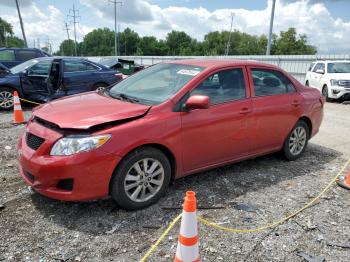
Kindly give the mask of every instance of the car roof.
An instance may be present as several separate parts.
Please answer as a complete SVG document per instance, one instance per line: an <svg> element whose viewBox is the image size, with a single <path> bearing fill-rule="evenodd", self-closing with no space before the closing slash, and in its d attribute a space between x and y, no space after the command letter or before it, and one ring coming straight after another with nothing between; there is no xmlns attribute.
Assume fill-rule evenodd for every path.
<svg viewBox="0 0 350 262"><path fill-rule="evenodd" d="M345 62L349 63L350 61L350 60L318 60L311 62L313 63L317 63L321 62L328 63L332 63L337 62L335 63L341 62Z"/></svg>
<svg viewBox="0 0 350 262"><path fill-rule="evenodd" d="M23 50L36 51L43 52L43 53L45 52L37 48L26 48L10 47L1 47L0 50Z"/></svg>
<svg viewBox="0 0 350 262"><path fill-rule="evenodd" d="M264 63L259 61L251 60L226 59L186 59L188 60L183 60L169 61L168 63L180 64L184 64L194 66L209 68L223 67L230 66L261 66L279 69L278 67L272 64Z"/></svg>

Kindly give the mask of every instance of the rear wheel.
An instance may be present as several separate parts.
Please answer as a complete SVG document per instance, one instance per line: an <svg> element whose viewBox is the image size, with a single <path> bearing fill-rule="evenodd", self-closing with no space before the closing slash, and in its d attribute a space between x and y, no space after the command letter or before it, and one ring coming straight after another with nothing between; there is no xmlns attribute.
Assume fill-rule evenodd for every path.
<svg viewBox="0 0 350 262"><path fill-rule="evenodd" d="M14 104L13 95L13 90L9 88L5 87L0 87L0 110L4 110L7 111L12 109Z"/></svg>
<svg viewBox="0 0 350 262"><path fill-rule="evenodd" d="M101 91L105 90L105 89L108 85L104 83L98 83L93 86L93 90L97 91Z"/></svg>
<svg viewBox="0 0 350 262"><path fill-rule="evenodd" d="M303 121L298 121L286 139L284 143L283 149L283 153L286 159L289 160L295 160L300 157L305 150L307 146L309 137L310 137L310 131L308 125Z"/></svg>
<svg viewBox="0 0 350 262"><path fill-rule="evenodd" d="M330 102L333 100L330 98L329 97L328 93L328 89L327 85L324 85L322 90L322 94L325 98L326 102Z"/></svg>
<svg viewBox="0 0 350 262"><path fill-rule="evenodd" d="M114 174L110 186L110 192L114 200L122 207L126 209L139 209L144 208L156 202L164 193L169 184L171 176L171 168L170 163L166 156L160 151L151 147L145 147L131 153L123 159Z"/></svg>

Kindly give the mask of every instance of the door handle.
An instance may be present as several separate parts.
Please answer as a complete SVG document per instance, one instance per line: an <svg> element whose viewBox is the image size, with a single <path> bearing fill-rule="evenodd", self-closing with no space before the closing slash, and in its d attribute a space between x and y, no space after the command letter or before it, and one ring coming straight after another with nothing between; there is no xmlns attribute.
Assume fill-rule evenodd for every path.
<svg viewBox="0 0 350 262"><path fill-rule="evenodd" d="M301 103L297 100L295 100L290 104L293 106L299 106L300 104Z"/></svg>
<svg viewBox="0 0 350 262"><path fill-rule="evenodd" d="M242 108L239 113L242 114L247 114L251 112L252 110L248 108Z"/></svg>

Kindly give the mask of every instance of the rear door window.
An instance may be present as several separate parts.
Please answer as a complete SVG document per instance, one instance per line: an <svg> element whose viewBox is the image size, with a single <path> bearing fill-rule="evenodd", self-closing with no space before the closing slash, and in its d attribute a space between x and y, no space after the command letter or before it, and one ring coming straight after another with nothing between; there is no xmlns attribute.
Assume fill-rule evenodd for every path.
<svg viewBox="0 0 350 262"><path fill-rule="evenodd" d="M1 50L0 53L0 61L15 61L15 54L13 50Z"/></svg>
<svg viewBox="0 0 350 262"><path fill-rule="evenodd" d="M289 79L284 75L278 71L267 69L258 69L254 68L251 69L254 86L255 96L267 96L283 94L291 93L296 91L295 87Z"/></svg>
<svg viewBox="0 0 350 262"><path fill-rule="evenodd" d="M99 70L99 67L95 66L92 64L85 61L73 60L65 60L64 63L64 72L69 72L94 71Z"/></svg>
<svg viewBox="0 0 350 262"><path fill-rule="evenodd" d="M37 52L36 51L26 50L18 50L17 53L17 60L22 61L23 61L23 62L31 59L36 58L39 56Z"/></svg>
<svg viewBox="0 0 350 262"><path fill-rule="evenodd" d="M190 93L193 95L198 94L207 96L211 99L211 104L217 104L224 103L230 101L242 99L246 97L246 89L244 76L243 71L240 67L236 69L232 69L220 71L210 76L206 79Z"/></svg>

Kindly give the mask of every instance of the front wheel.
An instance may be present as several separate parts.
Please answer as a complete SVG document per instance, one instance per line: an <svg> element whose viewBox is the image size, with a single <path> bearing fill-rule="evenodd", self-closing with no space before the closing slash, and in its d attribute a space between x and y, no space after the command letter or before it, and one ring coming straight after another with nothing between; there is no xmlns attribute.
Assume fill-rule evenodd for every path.
<svg viewBox="0 0 350 262"><path fill-rule="evenodd" d="M308 125L303 121L298 121L286 139L284 143L283 149L283 153L286 159L289 160L295 160L300 157L305 150L307 146L309 137L310 137L310 131Z"/></svg>
<svg viewBox="0 0 350 262"><path fill-rule="evenodd" d="M0 87L0 110L4 110L7 111L12 109L14 104L13 90L9 88L5 87Z"/></svg>
<svg viewBox="0 0 350 262"><path fill-rule="evenodd" d="M333 99L329 98L328 92L328 88L326 84L324 87L323 85L322 94L325 98L326 102L331 102L332 100Z"/></svg>
<svg viewBox="0 0 350 262"><path fill-rule="evenodd" d="M110 185L110 192L113 199L123 208L132 210L144 208L156 202L165 192L169 184L171 176L171 168L170 163L166 156L160 151L151 147L145 147L131 153L123 159L115 172Z"/></svg>

